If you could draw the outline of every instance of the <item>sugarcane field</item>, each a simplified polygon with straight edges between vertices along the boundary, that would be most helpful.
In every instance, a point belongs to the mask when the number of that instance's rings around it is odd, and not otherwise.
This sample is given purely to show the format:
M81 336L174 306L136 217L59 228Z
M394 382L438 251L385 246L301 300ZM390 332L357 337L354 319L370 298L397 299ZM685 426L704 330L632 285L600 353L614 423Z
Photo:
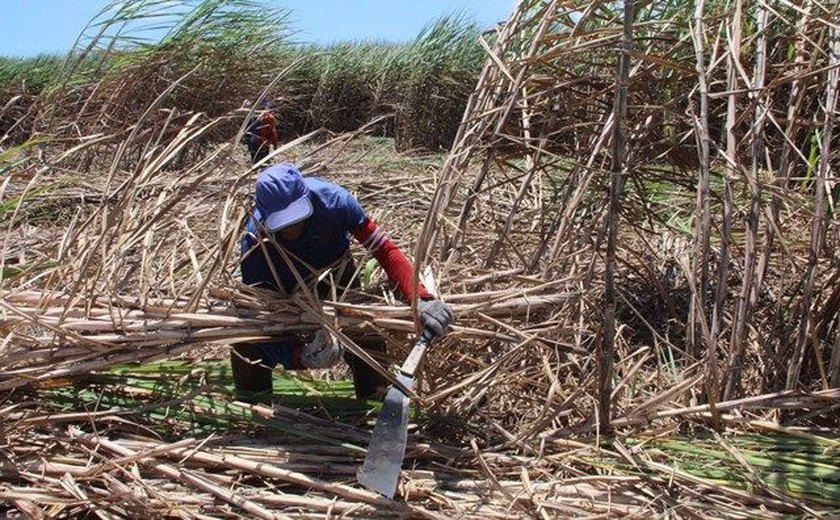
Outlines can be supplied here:
M66 55L0 59L0 518L425 518L431 519L584 518L840 518L840 127L840 1L770 0L592 2L520 0L491 28L454 13L432 22L408 43L365 41L296 45L292 13L275 2L256 0L118 0L105 3ZM164 28L162 38L143 38L143 24Z

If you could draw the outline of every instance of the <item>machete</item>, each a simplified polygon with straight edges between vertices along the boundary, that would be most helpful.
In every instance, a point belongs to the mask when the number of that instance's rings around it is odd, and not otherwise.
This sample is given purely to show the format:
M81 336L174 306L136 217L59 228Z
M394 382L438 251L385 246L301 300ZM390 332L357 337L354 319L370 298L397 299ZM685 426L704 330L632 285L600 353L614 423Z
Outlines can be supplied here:
M396 385L392 385L387 393L372 433L371 439L363 465L357 473L357 479L360 484L389 498L394 497L406 448L410 398ZM399 383L409 390L413 390L415 379L414 375L422 360L431 340L421 334L396 376Z

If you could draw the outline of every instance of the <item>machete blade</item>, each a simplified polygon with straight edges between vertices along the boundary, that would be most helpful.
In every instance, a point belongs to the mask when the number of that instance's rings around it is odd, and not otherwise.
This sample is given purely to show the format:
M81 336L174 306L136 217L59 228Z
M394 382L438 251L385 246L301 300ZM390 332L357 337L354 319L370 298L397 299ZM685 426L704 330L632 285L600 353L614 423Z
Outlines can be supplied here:
M397 387L391 386L387 393L373 431L367 454L363 466L357 473L357 479L360 484L389 498L393 498L395 493L407 444L407 431L409 411L409 398ZM399 373L397 379L407 388L413 388L414 378Z

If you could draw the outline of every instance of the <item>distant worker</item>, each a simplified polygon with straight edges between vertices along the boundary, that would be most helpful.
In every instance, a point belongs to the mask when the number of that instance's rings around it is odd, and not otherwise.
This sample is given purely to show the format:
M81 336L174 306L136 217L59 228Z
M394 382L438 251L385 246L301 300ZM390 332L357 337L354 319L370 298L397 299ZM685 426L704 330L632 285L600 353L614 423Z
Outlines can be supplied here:
M271 100L265 99L261 101L258 109L254 111L246 127L243 139L248 148L252 163L255 164L266 157L270 152L272 146L276 147L280 145L278 125L278 120L274 112L274 107Z
M349 252L350 234L374 256L402 298L412 300L414 266L378 225L365 212L355 197L342 187L322 179L311 177L304 178L294 164L284 163L268 167L257 178L255 190L255 208L246 225L246 232L241 243L241 276L244 283L288 295L299 288L299 280L312 289L317 298L324 299L330 294L329 276L322 276L329 268L338 291L359 286L353 259ZM243 399L264 399L272 390L272 368L279 364L290 370L299 369L329 368L346 359L352 371L357 399L367 399L383 389L387 381L358 357L347 352L332 334L324 329L304 337L291 331L269 343L242 343L234 346L231 355L232 372L237 393ZM421 283L417 289L419 316L424 334L430 338L444 334L454 319L451 307L434 298ZM360 347L373 352L385 352L385 340L377 335L353 336L348 331L348 336Z

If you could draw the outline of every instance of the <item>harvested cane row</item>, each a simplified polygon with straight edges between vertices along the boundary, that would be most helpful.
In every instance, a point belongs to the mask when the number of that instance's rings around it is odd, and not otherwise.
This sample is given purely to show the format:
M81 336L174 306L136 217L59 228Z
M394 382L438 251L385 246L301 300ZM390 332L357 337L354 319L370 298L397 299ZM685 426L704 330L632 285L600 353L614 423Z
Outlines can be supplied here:
M714 512L728 516L774 518L784 514L801 513L836 503L837 467L823 453L839 448L836 441L791 430L786 437L753 434L752 446L730 435L698 437L683 445L665 430L649 438L628 437L607 449L561 438L545 443L540 453L509 455L500 451L424 442L424 432L413 430L407 453L408 468L401 483L398 502L388 500L356 487L353 474L360 465L367 438L366 430L335 418L328 420L277 404L272 407L231 403L223 393L214 392L202 379L187 372L170 390L171 400L158 400L166 393L135 381L122 386L98 387L90 404L108 409L84 413L43 415L26 403L2 413L17 426L5 434L13 450L6 450L5 481L0 493L23 512L50 504L54 513L65 515L94 511L105 516L177 516L246 514L265 518L314 514L386 517L397 515L437 516L444 512L470 518L525 516L556 517L588 513L647 515L667 508L678 514ZM149 434L163 424L205 434L166 441ZM112 398L121 393L156 409L155 415L135 407L110 407ZM735 428L770 431L773 425L731 419ZM808 482L809 472L819 467L823 488L817 489L793 482ZM761 483L756 493L743 490L752 478ZM669 498L665 490L680 491L679 504ZM768 468L772 471L748 474L747 467ZM98 426L94 434L83 431L91 421ZM748 513L742 510L744 502L754 504ZM773 454L789 452L787 460Z

